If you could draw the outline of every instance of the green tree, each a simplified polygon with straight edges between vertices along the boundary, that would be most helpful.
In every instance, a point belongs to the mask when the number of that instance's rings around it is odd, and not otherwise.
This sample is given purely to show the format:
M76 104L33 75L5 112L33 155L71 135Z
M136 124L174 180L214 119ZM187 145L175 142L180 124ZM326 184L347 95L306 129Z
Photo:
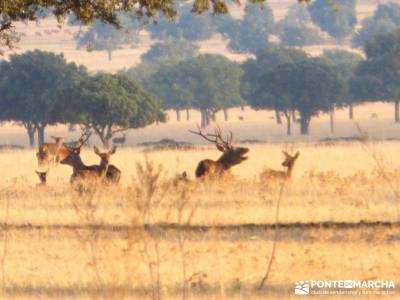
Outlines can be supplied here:
M333 37L341 40L345 38L353 33L357 22L356 13L356 0L337 0L333 1L321 0L316 0L311 3L308 7L313 21L316 24L324 31L328 33Z
M257 93L258 97L251 101L251 105L257 108L271 108L283 111L288 121L288 135L290 132L290 119L288 112L294 109L298 111L301 117L300 124L300 130L301 134L308 134L308 130L311 118L321 112L328 112L334 104L338 102L344 90L343 83L338 73L329 65L317 60L311 59L280 65L274 69L261 77Z
M307 55L304 51L296 49L272 46L267 47L269 48L257 51L255 59L252 58L245 61L242 66L244 73L241 80L241 94L244 99L254 102L259 95L255 92L259 89L259 85L261 76L277 67L279 64L291 63L301 61L306 59ZM276 110L276 119L278 124L281 124L281 120L279 110Z
M249 4L245 8L245 12L242 20L238 20L232 23L230 29L226 29L222 34L229 38L228 48L234 52L245 53L255 53L259 50L267 47L269 43L269 36L275 32L275 26L273 12L269 5L266 4L260 7L259 5Z
M356 33L352 41L353 45L357 47L361 47L365 45L367 41L372 40L376 36L382 34L387 34L400 27L400 5L393 2L383 3L378 5L375 11L373 16L365 18L362 22L362 26L360 30Z
M357 76L361 78L365 77L376 83L376 87L379 91L373 92L377 100L393 101L395 105L395 123L400 122L399 104L400 98L400 79L399 75L400 69L400 29L390 33L376 36L375 38L367 42L364 48L367 57L366 61L362 62L357 69ZM375 80L371 80L371 78L375 78Z
M139 40L139 34L140 28L139 24L131 21L131 18L122 15L119 17L125 20L122 24L123 28L117 28L109 24L104 23L100 21L96 21L92 24L89 27L85 32L80 32L75 36L77 41L77 49L84 47L89 51L97 50L95 51L107 51L109 61L112 61L112 52L117 49L121 48L125 44L136 44Z
M68 118L73 119L75 123L80 123L94 130L101 140L104 146L108 147L111 139L116 133L132 128L138 128L143 127L157 121L165 121L165 116L161 109L161 100L156 96L145 91L138 83L124 75L98 74L76 82L69 90L65 92L59 104L58 109L66 111Z
M78 67L73 63L67 63L63 55L57 55L52 53L35 50L19 55L12 55L9 62L4 64L3 68L4 78L1 87L1 107L3 108L1 114L3 119L14 121L24 126L27 131L29 137L30 145L33 146L34 142L34 135L37 130L38 136L38 143L43 144L45 135L45 129L47 125L59 122L64 118L63 111L55 109L61 93L77 78L84 75L87 71L82 67Z
M244 104L240 94L240 77L242 73L239 65L230 61L226 58L220 55L201 55L199 56L176 64L163 67L151 78L151 86L149 90L155 93L164 99L164 108L183 109L192 108L200 110L202 114L202 127L207 126L217 111Z
M353 78L355 70L358 66L364 59L361 55L351 52L343 50L324 50L322 57L323 58L334 67L336 68L345 84L345 99L343 99L343 103L349 107L349 119L353 120L353 107L354 103L357 103L359 99L353 97L351 92L350 85L351 78Z
M287 13L282 21L277 24L277 29L280 39L282 45L289 46L302 46L316 44L320 43L324 41L324 37L322 32L312 22L311 17L308 10L304 5L294 4L289 8Z
M180 38L168 38L164 40L156 43L151 46L148 52L147 52L141 56L142 61L151 61L159 63L175 63L192 58L198 55L200 47L187 40Z
M160 70L158 77L162 76L173 69L167 68L179 62L195 57L199 54L199 47L187 40L178 38L178 39L169 37L162 41L152 45L148 52L147 52L141 56L142 62L138 65L124 72L121 72L138 81L147 91L152 88L157 91L159 96L163 99L170 99L167 101L163 101L163 109L176 109L177 119L180 120L180 110L185 109L186 111L186 117L188 121L190 118L189 110L190 106L186 95L181 98L181 94L177 91L172 94L169 93L173 91L173 87L164 89L163 85L156 88L150 85L155 82L150 80L151 77Z
M207 40L212 36L216 29L212 20L212 16L208 13L198 14L193 14L189 5L186 5L181 7L177 7L177 17L172 21L165 17L160 16L158 22L149 24L148 29L153 39L160 39L162 40L169 37L184 39L192 41L196 41Z
M56 1L52 0L21 0L17 1L2 1L1 5L0 32L0 48L5 47L12 48L19 36L15 35L15 30L14 23L19 21L38 20L40 17L40 11L47 10L49 14L54 15L61 24L70 14L75 14L77 20L85 26L97 20L114 25L118 27L119 25L117 14L121 12L126 12L136 16L142 19L145 17L154 20L160 12L168 19L174 18L176 13L175 8L179 5L180 1L172 1L156 0L149 2L141 2L139 6L137 0L117 0L113 1L103 0L94 1L86 0L79 1L73 0ZM192 6L192 11L199 14L207 11L211 11L212 15L225 14L229 12L228 6L225 0L216 1L210 0L194 0ZM266 0L251 0L251 2L263 3ZM298 2L310 2L310 0L298 0ZM240 6L240 1L235 2Z

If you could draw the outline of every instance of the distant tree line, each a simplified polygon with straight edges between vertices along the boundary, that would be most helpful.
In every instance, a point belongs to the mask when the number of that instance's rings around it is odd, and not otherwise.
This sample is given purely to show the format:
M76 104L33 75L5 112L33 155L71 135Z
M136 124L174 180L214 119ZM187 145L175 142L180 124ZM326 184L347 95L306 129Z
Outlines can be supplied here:
M269 47L278 45L282 47L291 46L301 47L323 43L330 39L334 39L341 44L349 44L356 48L362 48L364 44L379 34L389 33L400 26L400 4L393 2L382 3L377 6L373 16L365 18L360 29L356 30L357 19L356 10L357 0L317 0L313 1L301 1L309 4L298 3L291 6L282 20L276 21L271 8L267 2L260 4L248 2L244 9L244 15L239 19L227 14L213 15L209 12L194 14L192 10L192 5L175 3L174 9L177 15L172 19L161 13L156 14L156 22L144 19L140 20L133 15L126 12L118 12L115 17L118 21L119 29L112 25L97 20L85 27L74 15L70 16L69 24L82 26L75 36L77 48L85 48L89 51L106 51L111 61L113 51L125 47L134 47L138 44L140 31L147 30L151 39L158 43L170 40L186 40L192 42L198 42L210 39L216 33L227 39L227 48L232 52L256 55L257 52Z
M198 46L182 38L170 38L155 44L143 55L141 64L132 69L115 74L102 73L89 74L85 68L66 61L63 56L37 50L11 56L9 61L1 61L0 66L0 121L11 121L24 126L29 137L30 144L34 146L36 135L39 143L43 143L46 126L59 123L79 124L94 131L106 147L115 134L128 129L141 127L166 120L165 110L171 109L175 110L179 121L181 111L185 111L188 119L190 108L201 111L201 125L205 127L215 120L216 113L222 110L227 121L229 108L249 105L255 109L275 110L278 122L283 117L288 135L292 134L292 122L300 122L300 134L308 134L311 119L321 113L329 113L332 134L334 130L334 113L337 108L349 107L349 119L353 119L353 106L366 101L386 101L394 103L394 121L400 121L400 29L384 34L379 34L364 44L365 57L349 52L338 50L325 51L320 57L310 57L302 50L269 45L262 50L257 51L255 57L240 64L231 61L222 55L200 54Z
M136 82L127 76L121 75L102 74L90 75L84 67L66 62L65 58L61 55L35 50L19 55L12 55L8 62L4 61L0 63L0 120L15 122L24 126L29 136L29 142L32 147L35 143L35 135L37 135L39 145L44 142L46 126L61 123L78 123L95 132L107 147L114 133L131 128L142 127L157 121L165 121L165 116L161 109L161 100L156 96L147 92Z
M365 57L355 53L341 50L328 50L318 57L309 57L303 50L270 45L256 52L255 58L249 59L240 65L218 55L200 55L195 45L180 39L157 43L142 58L142 63L125 73L143 84L144 88L163 99L163 109L176 109L178 121L182 110L196 109L201 111L201 124L206 127L215 117L215 113L222 110L227 120L227 109L247 104L256 109L270 109L275 111L279 123L282 115L286 121L288 136L292 133L292 123L299 121L301 134L308 134L311 118L321 113L329 113L331 133L334 133L334 113L337 108L349 107L349 118L353 119L355 105L365 101L393 101L395 105L395 121L400 122L399 107L400 84L396 75L400 70L400 29L386 34L378 35L364 45ZM157 50L158 55L149 55Z

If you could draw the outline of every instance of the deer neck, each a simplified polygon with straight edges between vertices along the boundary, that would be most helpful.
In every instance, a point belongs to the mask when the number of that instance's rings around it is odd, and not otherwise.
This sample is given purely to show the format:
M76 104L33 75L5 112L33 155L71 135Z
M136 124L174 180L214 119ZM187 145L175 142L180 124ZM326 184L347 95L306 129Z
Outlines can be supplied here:
M101 160L100 167L100 176L103 177L105 176L108 170L109 162L107 161Z
M224 169L228 169L232 166L231 165L228 160L226 154L224 154L216 161L218 165L219 165Z
M294 165L292 163L289 167L288 165L287 172L287 177L290 178L292 174L293 168Z
M83 170L87 168L87 167L82 161L80 157L81 156L77 156L73 161L71 165L72 165L74 173L75 172L81 170Z

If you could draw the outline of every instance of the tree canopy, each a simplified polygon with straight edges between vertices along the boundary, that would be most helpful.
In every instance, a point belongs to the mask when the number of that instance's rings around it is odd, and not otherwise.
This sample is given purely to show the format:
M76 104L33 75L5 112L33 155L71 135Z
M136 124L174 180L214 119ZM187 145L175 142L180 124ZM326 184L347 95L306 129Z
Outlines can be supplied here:
M333 1L321 0L315 0L308 6L313 22L319 26L322 30L328 33L333 37L338 39L342 39L348 36L354 32L355 26L357 22L356 13L356 0L337 0Z
M359 79L356 91L364 93L369 90L376 100L381 100L394 101L395 105L395 122L400 122L399 106L400 94L400 79L399 75L400 69L400 29L390 33L379 35L366 43L365 48L365 52L367 56L367 60L361 63L356 70L356 74ZM374 88L371 92L371 87L363 87L359 85L363 78L366 78L365 82L369 84L374 83Z
M149 61L161 63L175 63L189 59L194 57L198 55L200 47L197 45L187 40L180 38L168 38L164 40L156 43L151 46L148 52L144 53L141 57L142 61Z
M280 21L277 25L277 31L279 35L280 39L282 45L289 46L302 46L316 44L320 43L324 41L324 36L320 29L312 23L311 17L308 10L304 5L294 4L288 10L283 20Z
M88 27L86 31L80 32L75 36L77 43L77 49L84 47L89 51L97 50L98 51L107 51L109 60L112 61L112 52L117 49L121 48L125 44L137 44L139 40L139 35L140 27L138 23L131 20L126 15L124 18L123 27L119 28L119 29L114 26L98 21L96 21Z
M208 55L201 55L174 65L167 65L163 67L150 78L150 83L149 90L155 93L160 97L164 99L164 107L176 109L192 108L199 109L202 113L202 125L206 126L215 112L221 109L237 106L243 103L239 90L240 86L240 79L242 72L239 65L220 55Z
M234 52L245 53L254 53L258 50L266 48L269 43L269 37L275 30L274 16L272 10L268 4L263 5L261 8L254 4L247 4L245 8L245 12L242 20L237 20L230 25L230 28L227 28L221 33L229 38L228 48Z
M389 33L394 30L400 28L400 5L393 2L383 3L378 5L375 11L373 16L365 18L362 22L362 27L355 35L352 41L354 46L361 47L365 45L368 41L373 39L377 35Z
M241 65L244 72L241 81L241 93L244 98L248 100L256 97L255 92L259 87L259 80L261 76L267 72L272 70L280 64L291 63L301 61L307 59L307 54L303 51L297 49L273 46L269 46L268 48L257 51L255 59L248 59Z
M43 144L45 127L49 124L54 124L61 121L63 112L56 109L57 103L63 90L69 87L75 79L85 75L86 71L83 67L79 67L72 63L67 63L63 55L57 55L53 53L36 50L19 55L12 55L9 62L2 63L2 83L0 86L0 92L1 96L0 101L1 111L0 115L1 119L16 121L24 126L28 132L30 139L30 144L33 145L34 141L34 132L38 132L38 142Z
M287 116L288 126L290 126L290 119L289 112L296 109L300 114L300 118L301 134L307 134L311 117L316 115L320 112L326 112L330 110L333 104L339 100L343 92L343 83L339 75L333 67L315 59L308 59L292 63L288 63L279 65L271 71L267 72L260 78L259 87L257 91L257 96L250 101L251 105L257 108L269 108L281 111Z
M106 147L111 139L115 133L132 128L143 127L157 121L165 121L165 116L161 109L161 100L156 96L145 91L138 83L124 75L98 74L98 75L87 77L82 80L76 82L65 94L59 108L67 112L67 117L77 123L83 124L88 128L93 129Z
M161 15L155 23L149 23L148 29L153 39L164 39L170 37L188 39L186 40L197 41L209 39L215 31L215 26L212 20L212 15L207 12L200 14L193 14L189 5L185 5L176 7L177 15L174 20L170 20L166 17Z
M354 96L352 92L351 83L354 77L355 72L358 66L364 59L361 55L351 52L343 50L325 50L321 58L325 60L332 65L336 69L344 83L344 87L345 89L342 101L340 101L339 105L343 104L349 106L349 118L353 120L353 104L365 99L362 99Z

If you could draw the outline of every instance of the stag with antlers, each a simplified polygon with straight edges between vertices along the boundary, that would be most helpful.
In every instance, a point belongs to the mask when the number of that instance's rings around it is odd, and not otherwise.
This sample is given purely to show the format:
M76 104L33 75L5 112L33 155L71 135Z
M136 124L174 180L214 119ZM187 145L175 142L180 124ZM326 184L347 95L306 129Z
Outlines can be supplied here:
M217 148L217 149L223 153L218 160L214 161L214 160L207 159L200 161L196 169L195 174L197 178L208 176L220 176L226 173L234 166L239 164L248 158L244 155L250 150L248 148L240 147L234 147L232 144L233 136L232 132L224 139L220 128L216 128L214 134L210 134L208 133L204 134L199 126L198 126L196 131L189 130L192 133L200 136L207 141L213 143Z
M84 164L80 156L81 149L82 145L78 145L78 147L70 148L70 154L59 163L69 165L73 168L73 173L70 180L72 184L78 180L104 180L109 183L118 183L120 179L121 172L118 168L113 165L109 164L110 158L116 151L115 145L110 151L106 152L100 152L98 148L94 146L94 152L99 156L101 160L99 165L91 165L89 166Z

